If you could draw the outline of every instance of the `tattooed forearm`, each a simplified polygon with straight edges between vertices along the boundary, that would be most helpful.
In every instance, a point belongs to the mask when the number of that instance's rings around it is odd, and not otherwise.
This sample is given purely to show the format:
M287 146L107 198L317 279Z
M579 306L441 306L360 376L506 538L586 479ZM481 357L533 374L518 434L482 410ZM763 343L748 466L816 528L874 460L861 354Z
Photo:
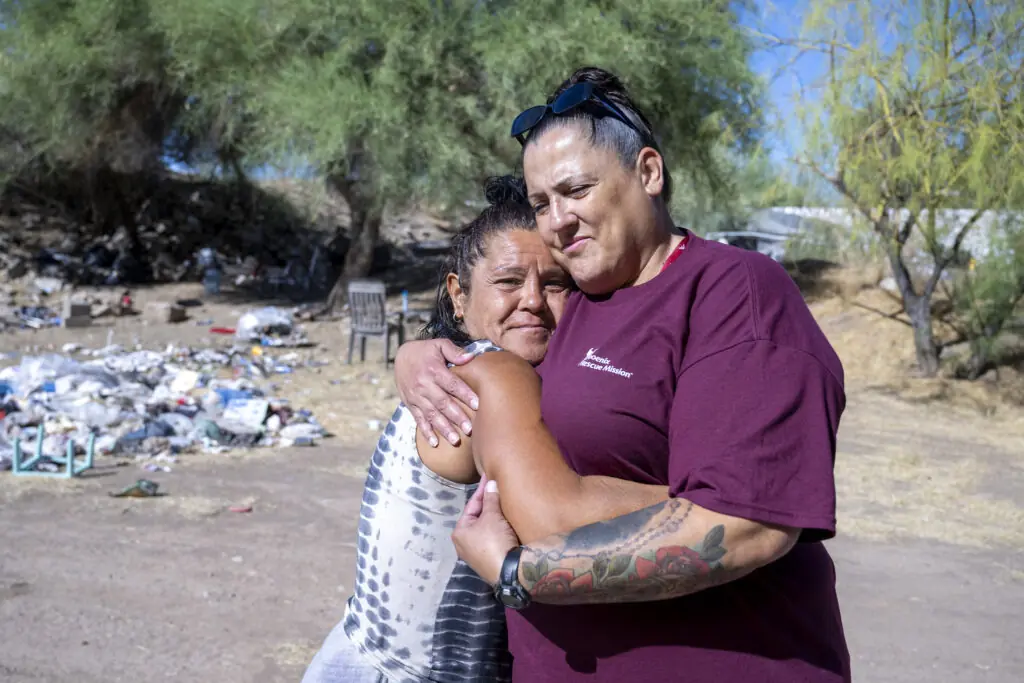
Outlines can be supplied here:
M686 500L672 499L627 515L582 527L567 534L561 534L524 548L521 561L522 583L537 601L549 603L628 602L664 599L692 593L728 580L728 573L722 562L726 556L724 524L717 524L704 533L686 527L694 506Z

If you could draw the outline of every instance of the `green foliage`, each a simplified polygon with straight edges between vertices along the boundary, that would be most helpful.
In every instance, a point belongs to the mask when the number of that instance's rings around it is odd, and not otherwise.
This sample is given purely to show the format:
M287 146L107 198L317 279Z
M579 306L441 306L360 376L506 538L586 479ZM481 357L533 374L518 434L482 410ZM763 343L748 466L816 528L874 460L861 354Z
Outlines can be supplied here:
M1020 68L1024 55L1024 6L1016 0L999 0L983 3L924 0L901 2L852 3L835 1L812 2L804 38L791 46L821 54L828 64L827 74L810 106L805 106L806 150L799 161L826 180L867 219L879 236L914 327L919 365L926 374L935 374L942 345L932 330L931 301L947 269L964 259L964 246L988 211L1024 206L1024 72ZM942 209L966 208L974 212L963 221L942 220ZM930 262L925 269L912 268L910 254L918 249Z
M607 67L621 76L653 119L680 184L706 203L728 195L730 169L721 162L756 144L758 85L747 65L750 43L738 27L732 2L717 0L261 0L0 0L0 60L0 168L39 162L48 170L114 170L126 174L150 173L162 159L229 169L240 174L270 165L288 172L321 174L350 203L352 253L371 249L382 212L426 200L435 205L477 195L481 179L517 166L519 145L507 135L512 118L521 110L540 101L577 67L590 64ZM346 262L356 276L370 263L365 259Z
M1024 115L1020 88L1024 80L1019 68L1023 55L1024 8L1013 0L985 3L984 14L973 13L968 4L920 0L908 3L815 3L810 25L825 34L812 43L827 54L832 65L819 107L809 119L809 144L805 161L841 181L845 193L873 217L884 208L907 208L912 213L949 206L996 207L1024 198ZM834 26L845 26L849 35L837 34Z
M28 161L40 161L49 166L65 164L78 167L89 161L129 168L159 163L160 138L167 132L180 104L179 85L168 71L169 58L159 29L152 21L149 2L142 0L104 0L52 2L1 0L0 15L5 23L0 31L0 54L5 55L0 81L0 129L18 140Z
M971 260L968 266L955 276L949 293L958 314L953 322L962 338L970 342L971 356L956 371L972 380L984 373L996 359L1001 335L1011 322L1018 318L1024 323L1024 312L1021 305L1024 300L1024 215L1010 211L999 213L995 224L990 231L990 252L983 258Z
M443 2L301 0L277 4L267 12L267 20L304 36L303 42L288 44L277 62L258 75L256 147L265 159L336 168L346 174L358 158L362 177L371 174L376 200L403 203L420 199L461 198L476 191L482 177L511 168L518 162L518 145L507 135L511 120L522 108L539 102L576 67L591 63L615 70L637 94L659 127L669 158L677 168L703 180L711 176L710 148L728 134L737 142L749 140L756 86L746 66L747 49L726 2L648 0L641 2L546 1L525 3L454 0Z

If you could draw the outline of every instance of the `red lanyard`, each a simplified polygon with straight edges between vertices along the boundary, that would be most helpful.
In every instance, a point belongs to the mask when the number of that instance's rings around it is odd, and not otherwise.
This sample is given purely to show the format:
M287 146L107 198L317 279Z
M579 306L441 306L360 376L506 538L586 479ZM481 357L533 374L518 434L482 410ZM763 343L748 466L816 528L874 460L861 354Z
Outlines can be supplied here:
M684 235L680 243L674 251L668 256L659 273L664 272L685 250L691 234L687 231Z

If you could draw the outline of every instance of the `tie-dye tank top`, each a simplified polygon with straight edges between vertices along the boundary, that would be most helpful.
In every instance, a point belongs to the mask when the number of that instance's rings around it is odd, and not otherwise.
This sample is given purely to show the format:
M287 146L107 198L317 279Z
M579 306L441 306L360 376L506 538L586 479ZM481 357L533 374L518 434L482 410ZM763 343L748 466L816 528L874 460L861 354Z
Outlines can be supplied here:
M358 530L355 594L349 599L343 623L346 635L388 678L400 683L457 683L511 681L511 658L508 653L504 611L495 598L491 587L457 557L450 535L465 505L477 486L452 482L430 471L419 457L416 445L416 422L407 407L400 405L387 425L372 456L365 485ZM500 349L486 340L468 345L467 352L477 354Z

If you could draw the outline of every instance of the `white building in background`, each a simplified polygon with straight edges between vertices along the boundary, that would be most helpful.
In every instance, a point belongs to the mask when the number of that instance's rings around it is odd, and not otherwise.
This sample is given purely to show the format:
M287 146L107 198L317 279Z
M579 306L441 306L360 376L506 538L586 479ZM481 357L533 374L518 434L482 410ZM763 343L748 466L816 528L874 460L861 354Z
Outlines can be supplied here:
M737 230L708 232L704 237L765 253L776 260L782 260L785 255L787 243L794 238L825 238L828 230L837 230L848 241L856 242L856 231L861 231L866 240L871 233L869 227L856 211L850 209L810 207L773 207L756 211L748 218L745 226ZM1024 212L990 211L984 214L969 231L961 248L976 258L983 258L989 254L995 232L1011 220L1019 226L1024 222ZM938 211L937 220L938 234L945 245L951 247L958 232L975 214L971 209L950 209ZM901 223L908 214L904 209L895 216ZM924 222L927 216L921 215L918 220Z

